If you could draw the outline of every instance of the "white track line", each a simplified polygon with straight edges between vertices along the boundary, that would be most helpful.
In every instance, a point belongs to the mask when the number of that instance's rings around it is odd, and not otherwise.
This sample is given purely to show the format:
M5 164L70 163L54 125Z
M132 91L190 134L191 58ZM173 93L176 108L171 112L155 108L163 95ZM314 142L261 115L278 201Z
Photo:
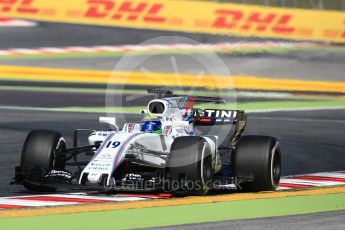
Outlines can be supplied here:
M9 19L0 18L0 28L3 27L10 27L8 28L15 27L34 27L38 25L38 23L37 22L22 20L17 19L13 19L7 18Z
M139 197L133 196L129 196L111 195L107 196L103 195L96 196L98 195L89 195L86 193L80 193L76 194L52 194L32 195L19 196L11 197L4 197L5 199L16 200L20 199L21 200L28 201L31 199L29 198L41 197L58 198L56 199L63 198L74 199L78 200L79 199L83 199L87 200L88 199L92 200L107 201L111 202L112 201L116 202L121 201L132 201L147 200L148 198ZM71 202L76 203L86 203L84 202L75 201L75 202L71 201ZM30 201L34 202L36 201L32 200ZM65 200L64 203L66 203Z
M75 194L55 194L53 195L47 195L45 196L51 197L55 197L59 198L59 197L63 198L82 199L90 199L106 201L112 201L116 202L121 201L132 201L147 200L147 198L137 197L127 197L115 195L103 196L105 195L99 196L84 194L79 194L81 195Z
M49 201L35 201L16 199L6 199L0 198L0 205L15 205L28 207L45 206L54 206L67 205L80 204L77 202L67 202Z
M341 185L345 184L345 183L340 182L324 181L311 180L299 179L281 179L280 183L289 184L305 185L310 186L317 186L315 187L324 186L328 186Z
M278 186L277 190L279 191L280 190L290 190L293 188L281 186Z
M97 46L84 46L62 47L41 47L30 49L8 49L0 50L0 55L4 56L19 55L28 55L26 54L35 55L44 54L77 53L88 53L107 52L130 51L143 51L166 50L224 50L224 51L233 49L246 48L250 49L265 48L279 48L300 47L305 46L312 47L310 46L317 47L321 45L315 43L293 42L237 42L235 43L228 43L206 44L170 44L166 45L160 44L138 45Z
M323 177L338 178L345 178L345 173L340 173L333 172L329 173L320 173L308 174L308 176L318 176Z

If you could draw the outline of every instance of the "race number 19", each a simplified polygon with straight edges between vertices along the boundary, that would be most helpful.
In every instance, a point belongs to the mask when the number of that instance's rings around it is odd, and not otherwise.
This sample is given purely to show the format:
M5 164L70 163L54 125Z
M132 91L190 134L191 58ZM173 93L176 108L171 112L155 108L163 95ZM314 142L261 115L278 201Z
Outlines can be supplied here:
M114 148L118 147L121 143L118 141L114 141L116 142L109 141L107 145L106 144L106 148Z

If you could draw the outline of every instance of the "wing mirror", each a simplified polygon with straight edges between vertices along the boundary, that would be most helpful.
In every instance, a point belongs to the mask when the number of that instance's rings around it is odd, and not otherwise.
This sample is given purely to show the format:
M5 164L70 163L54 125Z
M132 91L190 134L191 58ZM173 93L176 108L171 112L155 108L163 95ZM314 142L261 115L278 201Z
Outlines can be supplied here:
M99 122L102 124L108 124L111 128L115 128L118 132L119 130L119 129L116 123L116 118L114 117L99 117Z

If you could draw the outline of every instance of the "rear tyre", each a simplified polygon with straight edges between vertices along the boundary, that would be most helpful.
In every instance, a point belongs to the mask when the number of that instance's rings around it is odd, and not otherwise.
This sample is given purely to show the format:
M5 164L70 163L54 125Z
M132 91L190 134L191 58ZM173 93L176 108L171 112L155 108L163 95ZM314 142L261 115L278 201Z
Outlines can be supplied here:
M46 130L34 130L29 133L24 143L21 155L21 160L20 167L25 168L32 169L39 168L47 170L52 169L56 169L61 170L65 168L63 162L58 162L55 155L59 152L63 152L66 148L66 144L64 139L60 133L54 131ZM33 178L30 178L31 175L25 177L23 183L24 187L32 191L45 192L49 192L57 190L55 187L44 185L42 181L38 181Z
M236 149L233 155L234 173L237 178L245 181L249 178L249 181L241 183L240 186L243 191L251 192L260 191L271 191L276 189L280 181L281 169L281 152L279 143L274 137L260 136L243 136L239 141L236 147Z
M187 137L179 137L172 143L171 152L167 161L167 172L172 177L170 183L170 191L175 195L181 196L194 195L200 196L208 194L209 184L211 181L213 176L212 157L210 147L206 140L200 137L189 136Z

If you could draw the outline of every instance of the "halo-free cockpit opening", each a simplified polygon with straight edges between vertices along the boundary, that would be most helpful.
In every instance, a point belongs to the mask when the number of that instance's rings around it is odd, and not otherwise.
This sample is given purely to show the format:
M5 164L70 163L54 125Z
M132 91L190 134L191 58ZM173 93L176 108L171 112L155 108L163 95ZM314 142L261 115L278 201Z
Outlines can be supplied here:
M161 102L157 101L154 101L149 104L149 112L153 114L162 114L164 113L166 108L165 109L165 105Z

